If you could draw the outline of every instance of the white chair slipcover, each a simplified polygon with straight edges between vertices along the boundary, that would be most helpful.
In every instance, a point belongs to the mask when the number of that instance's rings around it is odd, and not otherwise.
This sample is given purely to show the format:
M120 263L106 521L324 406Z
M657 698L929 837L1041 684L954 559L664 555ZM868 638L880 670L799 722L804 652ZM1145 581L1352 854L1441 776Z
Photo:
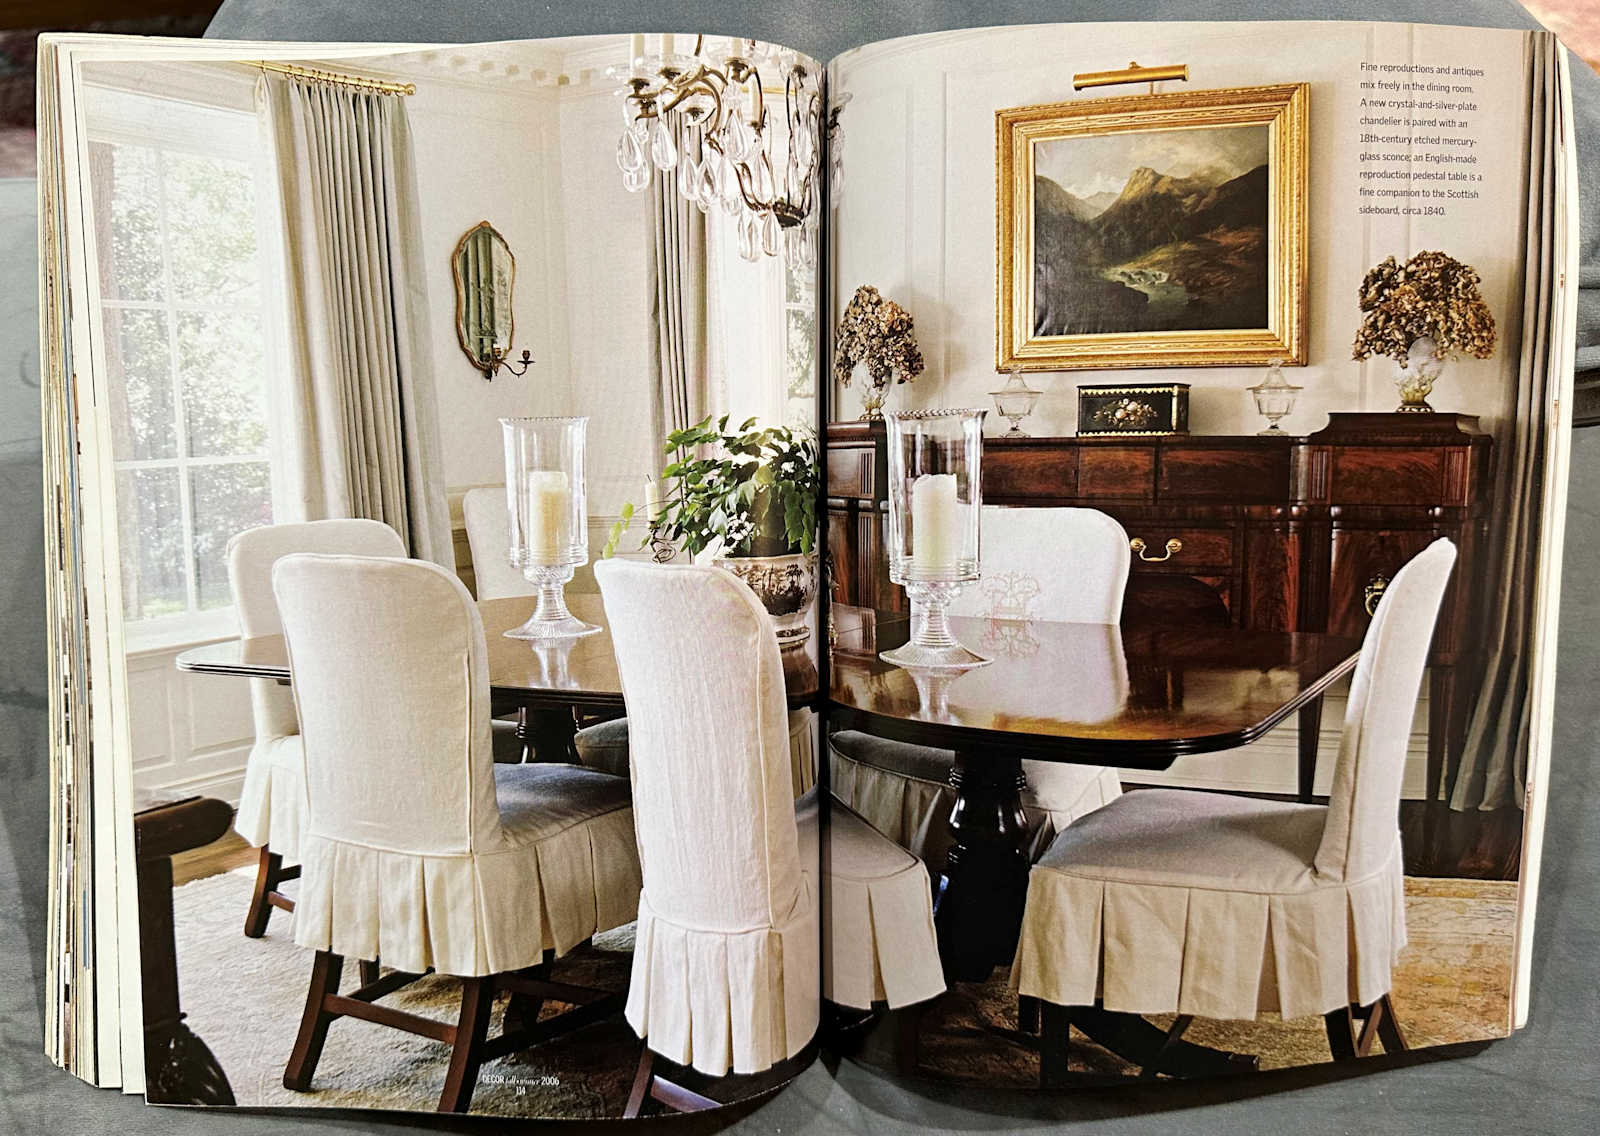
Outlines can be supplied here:
M1060 1005L1089 1005L1102 996L1106 1010L1247 1019L1271 1010L1289 1018L1372 1003L1389 992L1393 962L1405 942L1403 872L1397 811L1408 736L1434 624L1456 552L1449 540L1437 540L1397 573L1368 629L1353 678L1329 805L1302 805L1183 790L1141 790L1127 795L1064 830L1031 871L1025 916L1011 979L1018 992Z
M573 739L580 764L624 777L628 777L629 743L628 722L626 718L617 718L579 730ZM810 710L797 709L789 712L788 727L792 794L798 798L814 786L816 778L813 736L815 716Z
M477 600L534 595L536 589L509 560L509 515L504 486L473 488L465 493L462 500L463 514L471 557Z
M653 1052L711 1075L758 1072L799 1053L817 1031L821 997L860 1008L882 1000L897 1008L943 991L928 879L919 862L841 807L831 809L826 850L820 848L816 796L793 801L783 671L770 618L747 587L723 569L607 560L596 565L628 707L635 820L645 876L626 1017ZM826 895L825 937L819 936L819 904Z
M268 679L250 680L255 743L247 758L244 782L233 828L253 847L266 846L281 856L297 860L304 815L304 787L301 744L291 689ZM241 636L245 638L278 635L283 630L270 580L273 566L283 555L303 552L398 558L406 556L403 541L393 528L382 522L364 519L329 519L258 527L235 534L226 548L226 562Z
M562 954L594 934L633 920L640 879L626 782L566 764L494 765L491 754L486 645L477 607L455 575L429 562L297 555L280 560L272 576L285 631L305 749L307 813L301 844L303 873L294 930L298 945L363 959L377 958L402 971L484 976L539 964L547 948Z
M1130 562L1128 537L1113 518L1093 509L983 507L983 579L966 589L949 608L951 615L1006 620L1042 619L1061 622L1115 624L1119 621ZM937 869L950 842L945 825L956 796L947 782L954 759L952 751L878 738L859 731L838 731L829 738L831 791L884 833ZM1115 769L1025 759L1022 804L1028 828L1030 857L1036 856L1067 824L1121 796L1121 784Z

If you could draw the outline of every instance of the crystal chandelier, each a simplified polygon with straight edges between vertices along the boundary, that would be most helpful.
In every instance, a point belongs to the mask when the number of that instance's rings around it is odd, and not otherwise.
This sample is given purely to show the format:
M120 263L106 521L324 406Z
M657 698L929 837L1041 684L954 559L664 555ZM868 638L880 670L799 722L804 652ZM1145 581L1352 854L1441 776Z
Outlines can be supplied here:
M815 265L814 204L824 116L820 74L794 54L748 39L729 39L720 62L707 49L705 36L697 37L691 55L675 53L674 35L661 35L658 52L646 56L643 35L632 36L629 65L608 72L626 84L616 92L622 99L624 127L615 152L625 188L636 193L648 187L654 174L706 214L718 206L736 222L738 252L747 261L782 254L792 267ZM763 66L783 74L785 137L776 139L761 72ZM828 124L830 137L836 136L836 116Z

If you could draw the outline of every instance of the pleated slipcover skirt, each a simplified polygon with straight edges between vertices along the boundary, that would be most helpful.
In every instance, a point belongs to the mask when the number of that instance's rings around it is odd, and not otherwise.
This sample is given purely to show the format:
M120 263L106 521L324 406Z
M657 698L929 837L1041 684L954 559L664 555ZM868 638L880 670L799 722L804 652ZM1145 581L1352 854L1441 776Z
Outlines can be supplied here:
M1129 794L1065 829L1031 871L1025 916L1010 982L1019 993L1062 1005L1090 1005L1100 997L1108 1010L1145 1014L1174 1012L1221 1019L1249 1019L1274 1010L1287 1019L1337 1010L1351 1003L1368 1004L1390 991L1392 966L1405 942L1403 869L1398 832L1382 868L1358 880L1323 877L1313 868L1327 808L1154 788Z
M955 758L952 751L883 739L856 731L837 731L828 738L831 792L879 831L924 861L935 874L941 870L951 841L946 824L957 796L948 779ZM1028 835L1026 848L1030 860L1036 860L1060 831L1081 817L1122 796L1117 770L1104 767L1033 761L1022 762L1028 785L1021 795Z
M255 744L247 758L240 802L235 814L234 830L253 847L265 846L288 860L298 860L306 812L306 795L302 738L297 734L264 738Z
M295 916L295 940L300 946L360 959L380 958L384 964L409 972L435 971L463 977L496 974L538 964L547 948L563 954L595 934L634 920L641 882L628 781L566 763L494 765L502 837L493 847L454 855L417 854L328 839L308 828L302 843L303 876Z
M796 803L804 892L788 917L772 926L740 931L719 931L683 926L657 914L642 896L626 1015L629 1023L655 1053L713 1076L760 1072L799 1053L814 1038L820 1018L820 998L863 1009L877 1002L897 1007L932 998L945 989L933 926L930 884L919 862L835 801L829 813L827 852L820 847L819 803L813 791Z

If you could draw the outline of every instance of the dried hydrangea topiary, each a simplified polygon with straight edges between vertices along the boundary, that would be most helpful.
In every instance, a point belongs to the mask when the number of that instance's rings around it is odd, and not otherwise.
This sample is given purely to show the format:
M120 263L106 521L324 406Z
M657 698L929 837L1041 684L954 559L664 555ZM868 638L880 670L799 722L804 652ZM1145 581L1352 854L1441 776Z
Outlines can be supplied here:
M910 382L923 372L925 363L916 341L912 316L898 304L881 296L876 288L864 284L858 288L844 311L836 335L836 351L833 363L836 378L845 386L849 386L856 364L864 364L873 387L881 389L890 385L891 375L896 383Z
M1495 322L1479 291L1480 278L1473 268L1440 251L1422 251L1401 265L1391 255L1368 272L1360 288L1360 309L1367 313L1355 338L1353 358L1361 361L1373 355L1391 357L1405 366L1413 342L1425 337L1432 340L1438 357L1464 355L1488 359L1496 344Z

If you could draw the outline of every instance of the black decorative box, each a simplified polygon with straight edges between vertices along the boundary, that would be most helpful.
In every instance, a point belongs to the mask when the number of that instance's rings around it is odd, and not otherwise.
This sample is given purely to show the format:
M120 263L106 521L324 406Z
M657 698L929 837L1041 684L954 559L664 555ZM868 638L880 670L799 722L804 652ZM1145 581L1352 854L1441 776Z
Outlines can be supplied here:
M1078 412L1077 431L1079 436L1188 434L1189 428L1189 383L1128 385L1082 385L1078 387Z

